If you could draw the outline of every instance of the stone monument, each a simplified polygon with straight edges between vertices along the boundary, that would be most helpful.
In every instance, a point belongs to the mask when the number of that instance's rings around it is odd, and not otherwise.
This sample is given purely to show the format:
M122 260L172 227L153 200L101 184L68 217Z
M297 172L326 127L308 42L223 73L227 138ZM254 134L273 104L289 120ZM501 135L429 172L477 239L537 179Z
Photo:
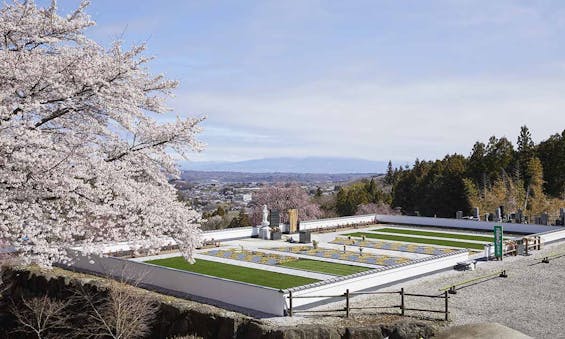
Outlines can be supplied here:
M262 220L261 227L259 231L259 237L265 240L269 240L270 238L271 229L270 228L270 224L268 220L268 216L269 212L266 203L263 207L262 214Z
M500 207L496 209L495 213L496 219L495 221L498 222L502 222L502 212L500 208Z
M518 212L516 214L516 222L519 223L524 223L524 218L522 209L518 209Z
M477 220L480 220L480 212L478 207L474 207L473 210L473 218Z

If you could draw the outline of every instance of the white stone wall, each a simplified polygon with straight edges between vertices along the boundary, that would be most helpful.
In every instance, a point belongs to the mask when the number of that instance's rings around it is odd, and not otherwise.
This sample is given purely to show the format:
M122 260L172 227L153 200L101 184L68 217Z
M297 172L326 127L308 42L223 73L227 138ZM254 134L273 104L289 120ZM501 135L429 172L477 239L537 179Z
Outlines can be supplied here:
M375 214L368 215L364 215L343 217L326 219L322 219L307 221L300 221L300 230L310 230L318 228L328 228L332 227L350 225L362 223L369 223L375 221Z
M225 279L207 276L195 273L112 257L94 257L90 259L83 256L77 255L72 267L80 271L91 272L120 279L127 278L145 285L172 292L200 297L221 303L233 305L274 315L282 316L284 308L284 297L282 291L275 289L241 282L237 282Z
M496 225L502 225L505 232L532 233L538 233L558 230L561 228L554 226L547 226L532 224L502 223L456 219L442 218L420 217L391 215L376 215L376 219L381 223L387 223L411 225L417 225L438 227L461 228L467 228L479 230L492 231L495 224Z
M326 296L344 294L347 288L351 292L355 292L370 289L376 289L382 286L416 276L433 273L441 270L453 268L459 262L465 261L469 259L468 251L465 250L451 254L418 260L418 261L380 270L376 270L359 273L346 279L341 278L336 278L334 282L328 281L313 284L287 290L284 296L288 297L290 291L292 291L293 296ZM313 303L330 300L332 298L298 298L293 300L293 307L304 308ZM288 308L288 298L286 299Z
M242 238L251 237L252 231L252 227L241 227L237 228L233 228L220 230L207 231L202 233L202 240L210 240L212 239L222 241L220 240L225 240Z

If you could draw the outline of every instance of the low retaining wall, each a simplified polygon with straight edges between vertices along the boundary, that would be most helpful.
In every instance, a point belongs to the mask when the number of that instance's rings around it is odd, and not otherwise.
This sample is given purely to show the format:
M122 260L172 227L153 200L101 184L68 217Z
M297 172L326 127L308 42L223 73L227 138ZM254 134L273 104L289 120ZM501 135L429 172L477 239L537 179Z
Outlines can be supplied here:
M389 215L376 215L376 220L380 223L388 223L408 225L415 225L439 227L459 228L474 229L479 230L492 231L495 225L501 225L504 227L504 231L518 233L531 234L552 231L556 230L556 226L547 226L531 224L502 223L496 222L476 221L460 219L438 218Z
M177 295L188 295L201 300L221 305L230 304L245 309L253 310L272 315L283 315L284 305L284 297L282 291L272 288L203 275L195 273L112 257L103 257L93 256L89 258L77 253L71 268L81 271L122 279L128 279L138 282L144 286Z
M202 233L202 240L209 240L213 239L218 241L222 241L236 239L247 238L251 237L252 231L252 227L240 227L236 228L226 229L220 230L206 231Z
M367 290L374 290L392 283L415 277L420 276L447 269L451 269L459 262L464 261L469 259L469 255L467 250L462 250L458 252L426 258L407 263L386 268L368 271L345 277L333 279L321 282L285 290L285 298L288 308L288 292L292 291L293 296L337 295L343 294L347 288L352 292ZM307 308L307 305L330 300L332 298L298 298L293 300L293 308L298 307Z
M541 238L542 242L542 245L550 243L561 240L565 238L565 228L559 227L559 229L548 232L537 234Z
M300 221L300 230L308 230L320 228L328 228L332 227L349 225L375 222L376 214L371 214L367 215L363 215L336 218L322 219L307 221Z

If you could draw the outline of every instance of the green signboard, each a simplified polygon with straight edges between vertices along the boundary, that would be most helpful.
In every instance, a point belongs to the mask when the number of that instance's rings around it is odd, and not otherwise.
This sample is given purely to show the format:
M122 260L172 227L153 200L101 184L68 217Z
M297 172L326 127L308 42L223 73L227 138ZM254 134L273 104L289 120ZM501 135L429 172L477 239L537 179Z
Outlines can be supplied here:
M495 253L495 257L500 258L502 258L503 254L503 227L501 226L494 226L494 237Z

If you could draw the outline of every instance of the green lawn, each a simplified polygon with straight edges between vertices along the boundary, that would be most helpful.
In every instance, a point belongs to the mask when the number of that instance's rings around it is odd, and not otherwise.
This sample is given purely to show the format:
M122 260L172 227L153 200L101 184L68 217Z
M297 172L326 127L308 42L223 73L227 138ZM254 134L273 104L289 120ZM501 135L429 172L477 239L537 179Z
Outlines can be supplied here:
M426 231L407 229L385 228L380 229L375 229L371 231L398 234L403 234L423 236L427 236L441 238L448 238L466 240L471 240L489 242L493 242L493 236L470 235L466 234L450 233L442 232Z
M389 234L380 234L370 233L357 232L353 233L346 234L346 236L360 237L364 236L367 238L396 241L417 243L435 245L454 247L461 248L476 249L480 250L484 249L484 245L482 244L464 242L448 240L436 239L422 238L405 236Z
M335 263L314 260L304 259L300 259L298 260L292 261L280 264L277 266L282 266L290 268L305 270L316 272L342 276L344 276L369 270L372 268L358 266Z
M227 264L217 262L198 259L195 264L190 264L182 257L173 257L164 259L150 260L146 262L151 264L173 268L222 278L243 282L269 287L280 289L284 289L313 283L319 280L303 277L278 273L262 270Z

